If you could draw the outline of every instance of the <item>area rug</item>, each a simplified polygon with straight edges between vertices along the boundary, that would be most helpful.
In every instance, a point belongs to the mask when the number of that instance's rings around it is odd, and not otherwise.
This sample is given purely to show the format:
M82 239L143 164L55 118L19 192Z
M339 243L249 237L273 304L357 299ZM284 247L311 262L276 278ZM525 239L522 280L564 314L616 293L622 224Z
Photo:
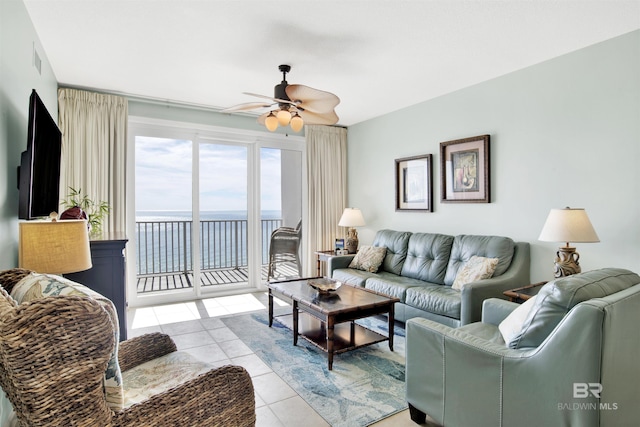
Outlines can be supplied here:
M303 339L299 339L297 347L292 345L292 331L276 322L268 328L268 314L262 312L223 319L224 323L258 356L332 426L339 427L366 426L407 408L405 397L404 329L396 327L393 352L389 351L388 341L335 355L332 371L328 370L326 354ZM358 321L371 329L381 331L386 335L387 325L385 318L368 318Z

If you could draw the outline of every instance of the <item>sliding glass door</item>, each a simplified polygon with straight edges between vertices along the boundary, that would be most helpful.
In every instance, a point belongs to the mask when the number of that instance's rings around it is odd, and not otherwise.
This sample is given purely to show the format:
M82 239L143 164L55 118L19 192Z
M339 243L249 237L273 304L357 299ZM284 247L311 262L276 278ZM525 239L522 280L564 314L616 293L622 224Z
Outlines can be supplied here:
M136 241L136 295L151 295L163 292L191 291L193 278L193 260L191 247L193 227L191 187L193 178L192 163L193 142L187 139L135 136L135 233L128 232L129 239Z
M199 285L210 291L248 285L251 264L249 247L254 239L250 235L248 201L249 201L248 176L249 146L243 145L235 145L201 142L199 146L199 213L198 217L199 229Z
M269 259L269 236L280 226L295 227L302 221L305 192L303 165L304 146L301 139L250 133L239 136L236 131L230 134L219 128L189 131L179 128L134 123L130 125L133 149L128 154L134 160L128 171L134 182L128 182L128 237L133 242L127 254L130 306L138 306L165 303L254 290L266 282ZM277 266L280 276L291 277L301 274L294 262ZM298 258L303 259L302 243Z
M279 227L287 227L295 230L302 227L303 192L302 165L302 152L298 150L291 150L272 147L263 147L260 151L260 184L262 255L263 273L263 280L267 280L270 248L275 256L278 248L271 248L270 234ZM279 280L284 280L302 276L301 268L303 247L301 238L304 233L299 233L300 240L293 244L286 245L287 254L274 258L280 261L272 265L271 273L273 277ZM289 235L290 239L295 240L295 235Z

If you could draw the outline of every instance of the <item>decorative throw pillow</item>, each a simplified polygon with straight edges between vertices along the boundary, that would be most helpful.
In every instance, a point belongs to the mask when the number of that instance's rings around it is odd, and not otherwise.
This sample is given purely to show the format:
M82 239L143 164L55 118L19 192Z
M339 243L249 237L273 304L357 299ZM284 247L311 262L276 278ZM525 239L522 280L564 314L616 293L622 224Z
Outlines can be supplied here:
M85 295L98 301L111 317L115 341L119 343L119 326L117 314L115 307L109 299L85 286L60 276L45 274L31 273L15 285L10 295L19 303L31 301L51 296L70 295ZM104 386L107 405L116 412L123 408L124 400L122 385L122 376L118 360L118 345L116 344L113 349L104 376Z
M460 291L465 284L484 279L491 278L499 261L499 258L489 258L476 256L472 256L458 272L454 281L452 288Z
M522 331L523 325L536 301L537 294L520 305L507 316L498 326L500 332L505 342L507 347L509 347L512 340L520 335Z
M375 273L377 272L386 255L386 247L380 247L363 245L350 263L349 268L352 268Z

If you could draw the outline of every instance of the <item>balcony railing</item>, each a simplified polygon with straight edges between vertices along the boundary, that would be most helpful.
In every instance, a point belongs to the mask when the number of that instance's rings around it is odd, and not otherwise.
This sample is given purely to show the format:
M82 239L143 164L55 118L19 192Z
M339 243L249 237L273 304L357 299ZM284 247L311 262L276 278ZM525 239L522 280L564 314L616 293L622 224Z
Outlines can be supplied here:
M192 221L142 221L136 223L137 253L137 276L165 275L182 273L189 274L193 272L192 235ZM201 271L223 269L239 269L248 267L248 243L247 220L208 220L200 222L199 239L200 253L199 261ZM265 266L268 262L268 249L271 232L282 225L282 219L262 219L261 224L261 264Z

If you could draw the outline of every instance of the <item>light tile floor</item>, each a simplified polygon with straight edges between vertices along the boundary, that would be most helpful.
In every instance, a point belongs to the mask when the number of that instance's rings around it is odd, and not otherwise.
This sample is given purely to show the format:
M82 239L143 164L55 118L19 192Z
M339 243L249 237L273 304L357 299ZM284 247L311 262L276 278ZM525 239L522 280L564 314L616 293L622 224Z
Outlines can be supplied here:
M268 299L265 291L239 295L213 298L191 302L133 309L128 310L128 338L152 332L160 332L170 335L179 349L189 352L195 356L216 366L231 364L241 365L248 371L252 378L255 390L257 421L257 427L296 427L303 424L307 427L323 427L328 426L327 422L240 340L219 318L240 313L267 309ZM409 416L408 409L373 425L379 427L415 427ZM281 301L275 301L282 306L287 304Z

